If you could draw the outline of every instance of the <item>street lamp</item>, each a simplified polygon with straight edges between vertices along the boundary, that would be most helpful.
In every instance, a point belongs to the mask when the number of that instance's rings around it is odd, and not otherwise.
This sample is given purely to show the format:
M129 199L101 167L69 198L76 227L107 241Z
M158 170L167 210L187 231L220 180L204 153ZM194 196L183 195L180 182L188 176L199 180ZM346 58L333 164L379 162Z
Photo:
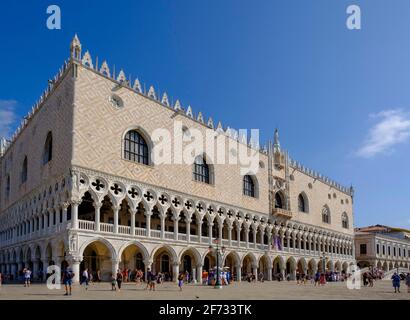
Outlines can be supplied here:
M216 281L214 287L216 289L222 289L222 285L220 281L220 277L219 256L221 250L222 255L225 251L225 247L219 248L218 242L219 242L217 238L216 241L216 248L214 249L212 245L209 246L209 250L215 249L216 259Z

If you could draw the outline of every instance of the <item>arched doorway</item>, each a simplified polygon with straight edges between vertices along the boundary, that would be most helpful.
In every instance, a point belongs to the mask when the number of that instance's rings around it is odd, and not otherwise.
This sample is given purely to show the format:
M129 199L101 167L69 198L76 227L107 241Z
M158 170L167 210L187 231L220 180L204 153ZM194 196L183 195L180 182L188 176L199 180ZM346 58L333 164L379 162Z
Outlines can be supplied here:
M153 262L152 271L156 273L160 272L164 274L164 278L168 279L172 279L174 277L173 272L172 263L174 263L173 258L175 255L171 248L167 247L159 247L155 252L153 256Z
M198 273L197 267L200 263L200 254L194 248L191 248L187 249L181 254L180 259L180 264L179 268L180 272L188 273L189 275L189 281L198 281L202 278L201 277Z
M133 281L135 277L137 271L145 272L145 262L144 251L141 244L134 243L129 245L123 250L121 254L121 258L120 267L123 269L129 269L129 274L130 280Z
M242 278L246 278L247 275L253 274L253 267L256 263L254 257L249 254L247 254L244 258L242 264L242 268L241 272L242 274Z
M269 278L269 272L270 274L268 258L264 255L259 259L258 270L258 279L260 274L263 274L263 278L264 280L268 280Z
M80 265L80 275L86 267L91 274L92 274L94 279L96 279L98 273L100 276L102 281L108 281L111 279L112 269L112 255L111 251L106 244L98 240L87 245L83 252L83 259Z
M283 280L283 275L282 270L283 272L284 266L283 259L280 259L282 258L278 256L274 259L273 264L272 275L272 279L277 280Z
M235 281L239 281L238 276L237 272L238 272L237 268L239 265L239 257L233 251L226 256L224 263L224 267L227 268L225 269L231 272L231 278Z
M291 280L296 280L296 262L294 258L293 257L289 257L286 263L286 277L290 279Z
M308 274L310 277L314 277L315 274L317 270L317 265L315 260L313 259L311 259L308 264Z
M214 255L210 252L208 252L204 259L203 270L208 271L213 270L216 266L216 260Z

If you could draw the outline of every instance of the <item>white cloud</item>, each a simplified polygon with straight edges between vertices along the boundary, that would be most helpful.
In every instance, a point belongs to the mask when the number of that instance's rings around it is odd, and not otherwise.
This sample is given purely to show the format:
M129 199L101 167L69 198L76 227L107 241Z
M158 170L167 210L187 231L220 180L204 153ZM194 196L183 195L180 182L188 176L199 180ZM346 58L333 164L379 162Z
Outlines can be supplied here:
M15 100L1 100L0 98L0 138L1 136L5 137L9 137L12 133L13 125L16 121L17 117L15 110L17 103Z
M371 128L366 139L361 148L356 152L359 157L370 158L380 153L392 152L395 145L406 142L410 137L410 114L405 112L402 110L386 110L377 114L371 115L371 118L377 119L378 122Z

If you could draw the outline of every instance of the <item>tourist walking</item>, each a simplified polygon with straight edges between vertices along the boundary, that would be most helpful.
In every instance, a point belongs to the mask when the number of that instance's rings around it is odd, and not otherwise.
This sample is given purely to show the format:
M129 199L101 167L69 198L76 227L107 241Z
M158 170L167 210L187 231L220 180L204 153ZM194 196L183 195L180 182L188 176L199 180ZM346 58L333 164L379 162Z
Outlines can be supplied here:
M63 272L63 283L65 287L65 296L73 294L72 293L72 279L74 276L74 274L71 269L65 269Z
M82 276L81 284L85 283L83 284L85 284L85 289L88 290L89 279L89 275L90 275L87 268L83 271Z
M31 274L32 274L31 270L28 268L26 268L23 270L25 281L24 287L30 287Z
M118 290L119 292L121 289L121 285L124 279L124 276L122 272L118 269L117 272L116 279Z
M406 283L408 289L408 293L410 293L410 273L408 273L405 279L405 283Z
M111 274L111 291L116 291L117 282L116 277L114 274Z
M155 273L156 272L151 272L151 276L150 279L151 277L150 284L150 292L151 290L155 291L156 282L157 276Z
M2 274L0 271L0 288L2 284Z
M319 282L321 286L324 286L326 283L326 278L324 273L323 272L320 276Z
M400 293L400 283L401 279L399 275L395 272L392 277L391 280L392 278L392 282L395 292L396 293Z
M180 273L178 277L178 285L181 292L182 290L183 283L184 281L184 277L183 273Z

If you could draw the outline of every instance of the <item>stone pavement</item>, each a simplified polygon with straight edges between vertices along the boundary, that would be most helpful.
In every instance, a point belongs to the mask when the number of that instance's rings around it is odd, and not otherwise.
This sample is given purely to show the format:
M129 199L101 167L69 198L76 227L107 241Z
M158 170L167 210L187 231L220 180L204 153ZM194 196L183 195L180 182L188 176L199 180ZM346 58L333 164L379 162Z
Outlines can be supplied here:
M218 290L210 286L185 285L181 293L174 283L157 284L157 290L153 292L144 290L145 284L124 283L121 292L112 292L110 283L91 284L87 291L78 285L73 286L73 296L64 296L63 285L61 290L49 290L45 284L34 284L27 288L20 284L3 284L0 288L0 300L89 300L111 300L115 299L140 300L160 299L169 300L222 300L226 299L239 300L247 300L251 299L260 300L301 299L330 300L335 299L358 300L378 299L379 300L402 299L410 300L410 293L407 293L407 287L402 283L401 294L395 294L390 281L377 281L373 288L363 287L359 290L349 290L344 282L327 284L323 287L315 287L311 284L298 285L294 282L275 282L253 283L243 282L230 285Z

